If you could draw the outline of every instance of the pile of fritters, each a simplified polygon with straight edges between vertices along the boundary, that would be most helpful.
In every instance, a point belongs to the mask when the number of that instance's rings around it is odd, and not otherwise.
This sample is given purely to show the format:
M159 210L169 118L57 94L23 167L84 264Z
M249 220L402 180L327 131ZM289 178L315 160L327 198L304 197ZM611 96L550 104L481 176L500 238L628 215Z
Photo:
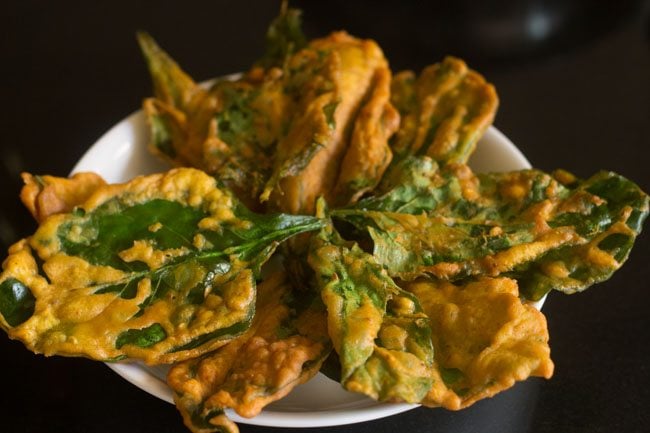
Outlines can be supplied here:
M417 74L407 71L393 75L378 44L339 32L308 42L301 32L299 11L285 8L267 31L267 53L237 80L217 80L208 87L197 84L146 34L137 35L154 82L154 97L144 100L151 150L177 167L165 173L139 177L121 185L109 185L91 172L65 179L25 174L21 198L40 224L35 234L12 245L0 276L0 326L36 353L83 356L102 361L139 360L151 365L173 363L167 379L187 426L194 432L236 432L237 427L223 412L229 408L249 418L322 370L348 390L377 400L461 409L531 376L550 377L553 372L545 318L532 304L553 289L572 294L610 277L625 261L648 212L648 196L629 180L607 171L582 181L563 171L548 174L535 170L477 175L465 164L494 116L499 103L494 88L457 58L447 58Z

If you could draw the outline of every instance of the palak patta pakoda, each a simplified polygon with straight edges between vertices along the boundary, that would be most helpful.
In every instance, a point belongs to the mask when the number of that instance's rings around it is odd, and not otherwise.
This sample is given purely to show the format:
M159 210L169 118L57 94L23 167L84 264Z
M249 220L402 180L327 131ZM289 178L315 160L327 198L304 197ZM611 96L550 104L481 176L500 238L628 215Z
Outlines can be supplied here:
M427 274L439 279L453 281L478 275L493 276L507 275L518 279L522 293L527 299L538 300L552 289L570 293L583 290L593 284L606 279L624 262L641 227L638 221L648 214L648 196L629 180L610 172L601 172L584 181L571 177L571 183L566 185L552 176L537 170L527 170L505 173L474 174L467 165L449 163L441 169L427 157L410 157L401 164L403 173L386 182L398 182L385 194L363 200L351 208L334 210L333 215L369 232L374 244L373 254L392 276L408 280ZM565 172L561 179L568 179Z
M422 400L432 385L429 369L433 361L433 350L428 319L416 299L397 285L374 259L354 244L347 246L331 226L326 226L319 235L312 238L308 260L315 274L316 283L328 312L328 331L341 366L340 382L345 389L364 394L377 400L417 403Z
M268 29L266 53L241 76L200 86L145 32L137 35L153 81L154 95L143 102L151 151L181 168L109 186L96 174L77 174L70 179L24 174L23 201L40 225L35 234L12 245L0 276L0 326L36 353L82 356L105 361L140 360L150 364L173 363L167 379L186 424L194 433L235 433L238 427L224 415L229 408L248 418L323 369L346 389L382 401L417 403L456 411L533 376L549 378L553 372L545 317L530 304L553 289L572 294L610 277L626 260L648 214L648 196L629 180L607 171L583 180L561 170L549 174L536 170L475 174L466 164L481 136L493 120L499 102L494 87L461 60L450 56L416 74L407 70L393 75L378 43L339 31L310 41L301 33L300 12L284 7ZM261 269L283 241L288 241L270 266Z
M249 329L226 346L202 357L178 363L168 373L168 385L173 389L176 403L183 416L185 423L195 431L210 430L217 428L227 432L236 431L223 414L224 408L232 408L242 417L254 417L268 404L285 396L296 386L307 381L316 374L331 348L327 332L325 308L316 291L311 291L302 298L293 293L284 272L279 271L263 280L258 286L257 313Z
M431 370L433 385L425 398L421 401L423 405L433 407L440 406L454 410L462 409L483 398L490 397L504 389L510 388L516 381L524 380L530 376L550 378L553 372L554 366L550 358L549 338L545 318L533 305L523 303L519 297L516 281L508 278L493 278L485 277L461 286L438 280L420 280L409 283L403 286L418 299L430 320L435 357Z
M228 191L217 188L215 179L196 169L177 169L164 174L139 177L125 184L99 187L88 199L68 213L55 214L44 220L34 235L12 246L0 277L0 289L3 299L0 323L12 338L21 339L30 350L48 355L84 356L103 361L133 358L152 364L167 363L195 357L221 346L247 329L254 315L255 279L261 266L272 254L279 242L297 233L316 229L322 225L317 218L285 215L256 215L245 209Z
M403 117L399 130L391 144L398 160L410 155L427 155L442 164L467 162L479 139L493 120L498 106L498 99L495 88L475 71L469 69L463 60L447 56L442 62L426 67L417 78L412 71L402 71L393 78L391 100Z
M397 128L398 114L389 101L390 73L387 62L375 41L357 39L343 32L337 32L325 38L315 40L288 60L287 87L296 93L298 113L289 126L289 132L279 141L275 159L274 173L262 198L271 197L280 209L294 213L313 213L316 198L323 196L330 202L348 200L372 187L378 182L391 158L387 140ZM368 159L364 162L372 167L354 174L349 170L359 164L359 160L354 156L362 151ZM344 196L333 198L336 186ZM354 179L355 175L365 175L369 177ZM368 97L367 103L362 107L363 100ZM347 171L342 171L342 162ZM345 155L352 151L350 158ZM339 172L343 177L339 182Z
M255 85L245 80L216 82L213 89L208 90L196 83L145 33L139 33L138 38L152 77L155 97L145 99L143 106L149 130L149 147L152 152L163 157L177 166L188 166L198 168L208 173L217 175L221 182L236 193L240 199L250 207L257 203L256 197L260 192L272 162L263 150L264 144L268 141L257 137L267 135L275 136L280 125L272 123L273 117L253 120L253 102L260 94L260 88L273 87L273 83ZM274 100L260 96L264 100ZM253 129L254 121L258 129ZM274 110L266 110L272 114Z
M238 80L220 80L207 90L199 86L146 34L140 34L139 39L153 78L155 98L148 98L143 104L150 130L150 147L176 164L194 166L215 174L250 206L257 207L260 202L270 201L272 207L290 213L313 213L316 199L322 195L335 204L346 204L375 187L391 160L392 155L388 141L399 125L399 114L390 101L391 72L382 51L374 41L355 38L344 32L336 32L326 37L305 43L299 27L299 15L288 9L273 23L269 31L266 56ZM289 33L281 38L282 31Z

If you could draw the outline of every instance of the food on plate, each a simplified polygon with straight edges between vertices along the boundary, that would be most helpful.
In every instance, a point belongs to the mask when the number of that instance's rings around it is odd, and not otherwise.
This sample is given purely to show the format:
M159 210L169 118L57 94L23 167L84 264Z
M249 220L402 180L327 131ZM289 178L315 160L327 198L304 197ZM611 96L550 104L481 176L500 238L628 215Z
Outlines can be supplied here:
M404 288L416 297L430 320L435 359L431 369L433 384L428 393L421 401L423 405L433 407L440 406L455 410L466 407L483 398L489 397L530 376L550 378L554 367L550 357L546 319L540 311L520 299L516 281L509 278L482 277L463 286L435 279L421 279L405 284Z
M389 102L390 73L387 62L375 41L357 39L343 32L336 32L327 37L314 40L287 60L286 72L287 88L294 94L296 112L289 124L287 133L279 139L275 156L273 172L261 199L270 198L280 209L294 213L313 213L316 199L322 195L331 203L350 198L378 181L390 159L387 140L397 127L398 114ZM371 176L354 180L347 172L340 180L341 165L360 164L354 154L363 151L369 168L357 174ZM337 187L346 197L336 197L332 194Z
M393 281L382 266L374 260L373 256L360 249L356 244L346 245L330 224L312 239L308 261L315 274L316 285L327 308L328 331L340 363L340 383L347 390L361 393L378 400L420 403L433 384L429 371L433 361L433 351L429 322L417 300Z
M2 324L9 334L37 353L82 356L105 361L129 358L140 359L150 364L168 363L195 357L224 345L249 327L254 314L255 280L261 266L272 254L279 242L295 234L321 227L321 222L315 217L282 215L256 215L247 210L226 190L218 188L215 179L198 170L185 168L161 174L139 177L125 184L100 187L72 212L55 214L44 220L34 235L13 245L3 267L1 289L5 298L2 307Z
M254 84L246 80L217 82L211 89L205 89L194 81L145 33L138 33L138 39L149 68L154 86L154 97L145 99L143 106L149 129L149 147L154 153L162 156L177 166L191 166L215 175L229 188L237 193L240 199L250 206L263 186L272 163L263 148L269 146L280 128L282 107L275 107L275 92L279 87L272 82ZM254 105L270 104L265 110L254 118Z
M246 417L256 416L264 406L285 396L296 386L307 381L317 373L331 349L326 326L326 313L317 291L306 289L300 298L293 292L284 272L279 271L264 279L258 286L257 312L250 327L243 335L224 347L201 357L179 363L172 367L168 375L169 386L174 390L176 403L186 423L196 429L221 427L224 431L233 431L232 423L223 414L224 408L232 408L240 415Z
M411 155L427 155L442 164L449 163L465 163L473 151L479 139L493 120L498 106L498 99L495 88L478 73L469 69L462 60L452 57L447 57L440 63L426 67L417 78L412 71L405 71L398 74L393 79L391 100L403 118L398 132L391 145L398 159Z
M149 364L174 363L167 378L187 427L197 433L238 431L225 410L250 418L323 369L346 389L380 401L405 402L459 410L531 376L550 377L553 372L545 317L531 304L553 289L572 294L610 277L626 260L648 213L648 196L629 180L604 170L583 181L562 170L547 174L535 169L503 173L476 174L465 164L499 105L494 87L459 59L449 57L419 73L392 73L378 44L340 31L309 42L301 32L299 11L285 8L268 29L266 54L238 79L220 79L208 86L199 85L148 35L140 32L138 39L153 80L154 96L143 101L151 151L178 167L164 173L138 177L124 184L108 185L97 175L86 173L67 179L26 174L21 198L40 224L35 234L12 245L0 276L0 326L36 353L82 356L104 361L139 360Z
M388 140L398 127L399 115L390 102L391 72L381 50L374 41L355 38L342 31L304 44L304 38L291 34L280 41L274 40L281 28L295 26L295 12L287 12L278 18L269 31L267 57L237 80L219 80L208 89L198 86L147 34L140 34L139 39L153 78L155 97L147 99L144 104L150 130L151 148L179 165L190 165L213 173L252 207L270 200L271 207L290 213L313 213L315 201L321 195L334 204L344 204L357 199L377 184L392 158Z
M579 180L565 172L558 174L559 180L538 170L527 170L505 173L474 174L467 165L449 163L441 168L427 157L409 157L402 162L400 177L390 180L396 185L384 194L363 200L351 207L333 211L333 216L347 221L368 232L374 244L373 255L388 271L391 276L409 280L427 274L438 279L453 281L479 275L515 277L519 282L521 294L527 299L538 300L552 289L572 293L609 278L623 263L641 229L640 219L648 213L648 197L636 185L619 175L603 171L585 180Z

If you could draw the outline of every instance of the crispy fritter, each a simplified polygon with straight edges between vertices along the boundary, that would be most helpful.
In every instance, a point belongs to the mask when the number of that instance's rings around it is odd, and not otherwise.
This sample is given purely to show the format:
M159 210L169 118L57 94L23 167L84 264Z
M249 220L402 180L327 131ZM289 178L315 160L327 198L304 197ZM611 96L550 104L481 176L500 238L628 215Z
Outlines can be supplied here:
M217 82L208 90L194 82L155 42L148 34L140 33L138 38L149 67L154 85L154 97L145 99L143 106L149 129L150 140L149 147L152 152L163 157L175 165L195 167L215 175L250 207L260 207L257 198L267 178L272 163L266 152L268 147L277 140L285 107L278 82L279 74L275 71L265 75L252 73L237 81L222 80Z
M373 255L388 269L390 275L409 280L425 275L452 281L475 275L497 276L507 275L518 279L523 296L536 301L552 289L573 293L608 278L624 262L648 212L649 197L629 180L610 172L600 172L586 180L575 180L571 185L564 186L552 176L537 170L526 170L504 173L474 174L466 165L449 163L441 169L428 157L409 157L400 162L401 173L392 173L385 181L390 187L386 193L362 201L353 207L331 211L335 217L347 221L368 232L374 243Z
M210 422L214 415L226 408L233 408L240 416L254 417L268 404L285 396L296 386L308 380L316 374L331 347L327 333L325 310L316 293L308 294L302 293L306 298L298 301L291 289L283 272L277 272L258 285L257 313L248 331L217 351L199 358L180 363L172 367L168 375L168 383L175 392L176 403L188 427L194 432L217 431L223 419L218 417L216 422Z
M12 246L0 277L0 289L3 299L0 309L0 324L12 338L21 339L30 350L48 355L86 356L97 360L114 360L128 357L141 359L150 364L165 363L194 357L221 346L247 329L254 313L255 275L280 241L302 231L318 229L322 224L317 218L282 215L256 215L247 210L226 191L218 188L215 179L195 169L176 169L164 174L139 177L125 184L101 187L71 213L53 215L43 222L34 235Z
M236 81L220 80L209 90L201 89L147 34L140 34L139 39L153 78L155 97L145 100L144 107L150 132L150 147L177 165L197 167L215 175L250 206L258 207L257 199L271 202L272 207L286 212L312 214L317 196L324 196L333 203L346 203L355 200L378 183L392 157L388 141L399 125L399 115L390 102L391 73L382 52L374 41L355 38L344 32L335 32L327 37L314 40L302 48L296 35L284 35L292 43L271 44L266 58ZM276 36L282 31L295 33L295 24L276 27L272 33ZM294 22L290 12L286 12L279 22Z
M341 167L355 124L355 119L359 119L352 152L358 152L367 147L366 151L379 153L377 160L367 162L378 166L367 171L373 176L369 184L377 182L389 160L386 141L395 129L396 115L388 100L386 92L387 80L390 75L386 59L375 41L357 39L344 32L336 32L325 38L313 40L303 49L290 58L285 69L285 89L297 99L297 110L290 123L288 133L279 141L275 159L274 173L266 189L263 198L271 197L279 209L293 213L313 213L317 196L325 196L331 203ZM376 129L370 131L367 117L385 121L386 125L376 125ZM358 114L366 97L370 100L359 118ZM341 187L349 188L347 178L343 175ZM351 198L357 190L352 184L352 193L346 192ZM364 134L374 134L376 138L365 137ZM353 163L349 158L346 169Z
M361 109L355 121L349 146L342 161L336 186L332 198L337 205L345 205L355 202L364 194L374 189L381 179L392 158L392 153L388 144L388 140L397 130L400 120L398 112L390 103L390 90L391 72L386 66L378 69L373 80L371 92Z
M356 245L346 246L328 226L318 236L314 236L309 255L309 263L316 275L316 281L328 314L328 330L341 365L340 382L345 389L364 394L378 400L417 403L424 397L432 384L429 372L433 358L429 323L416 298L400 289L371 255L364 252Z
M216 139L216 126L214 116L218 107L218 101L191 79L167 53L162 50L147 33L138 33L138 40L152 77L155 97L144 100L143 106L150 132L150 151L167 158L176 165L206 169L207 165L204 161L205 148L218 145L210 143Z
M482 76L469 68L461 59L447 56L442 62L426 67L416 79L414 72L408 71L399 73L394 77L392 87L392 100L402 116L402 124L391 145L399 159L409 155L426 155L443 164L450 163L465 163L473 151L479 139L493 120L498 106L498 99L494 86L486 82Z
M430 320L435 359L431 372L434 384L421 404L432 407L439 406L454 410L462 409L481 399L490 397L531 376L550 378L554 367L550 357L547 327L545 317L531 305L522 303L519 297L516 281L506 278L483 278L460 287L444 281L422 280L406 284L404 288L416 296Z

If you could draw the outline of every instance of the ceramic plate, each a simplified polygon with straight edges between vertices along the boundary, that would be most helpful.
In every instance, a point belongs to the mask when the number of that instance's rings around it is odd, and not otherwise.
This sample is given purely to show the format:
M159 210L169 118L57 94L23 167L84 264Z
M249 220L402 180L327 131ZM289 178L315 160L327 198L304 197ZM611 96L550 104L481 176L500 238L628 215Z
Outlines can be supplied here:
M318 427L348 424L381 418L409 410L418 406L414 405L380 403L360 395L344 391L338 383L319 374L310 381L298 387L287 397L266 407L257 417L249 419L241 418L231 411L226 412L234 422L277 427ZM139 111L126 118L107 132L91 147L74 167L73 172L86 171L95 171L111 183L124 182L138 175L154 173L167 170L170 166L148 153L146 144L148 139L143 112ZM517 170L530 167L529 163L516 146L494 127L490 127L480 142L469 164L476 172ZM172 403L172 393L165 383L166 366L149 367L138 363L113 363L107 365L126 380L152 395Z

